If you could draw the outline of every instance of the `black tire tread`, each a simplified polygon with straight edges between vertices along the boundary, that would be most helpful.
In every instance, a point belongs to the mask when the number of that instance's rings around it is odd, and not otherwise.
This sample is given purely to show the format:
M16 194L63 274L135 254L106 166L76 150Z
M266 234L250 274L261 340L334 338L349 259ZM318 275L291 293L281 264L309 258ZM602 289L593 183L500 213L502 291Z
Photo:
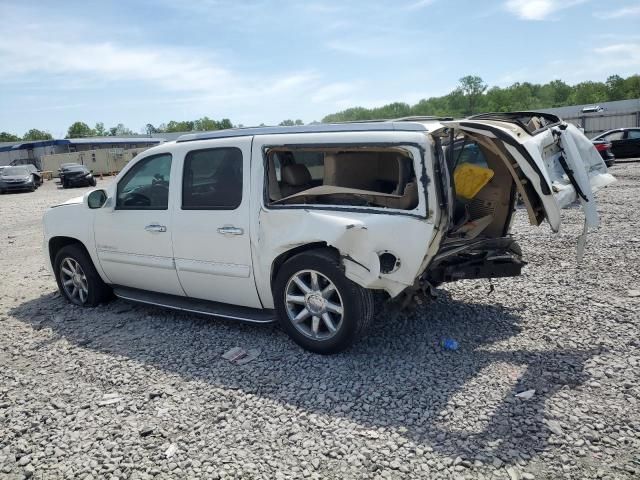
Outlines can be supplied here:
M89 282L89 296L87 302L83 305L89 307L94 307L101 303L108 301L112 296L112 290L102 279L95 268L93 262L82 244L78 243L74 243L66 246L60 249L55 256L54 265L55 276L61 295L66 298L66 296L62 287L59 275L59 266L64 257L73 257L79 262Z

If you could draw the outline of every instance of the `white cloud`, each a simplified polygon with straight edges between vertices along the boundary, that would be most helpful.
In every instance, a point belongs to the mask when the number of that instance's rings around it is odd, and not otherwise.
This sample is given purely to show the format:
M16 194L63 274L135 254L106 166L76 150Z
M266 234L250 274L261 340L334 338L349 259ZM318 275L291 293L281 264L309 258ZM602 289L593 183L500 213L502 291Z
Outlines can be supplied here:
M405 6L405 9L410 10L416 10L421 9L434 3L436 1L434 0L419 0Z
M615 10L603 12L593 13L597 18L614 19L618 18L640 16L640 5L633 6L623 7Z
M525 20L546 20L554 13L560 10L568 8L585 2L587 0L507 0L504 5L507 10L515 15L519 18Z

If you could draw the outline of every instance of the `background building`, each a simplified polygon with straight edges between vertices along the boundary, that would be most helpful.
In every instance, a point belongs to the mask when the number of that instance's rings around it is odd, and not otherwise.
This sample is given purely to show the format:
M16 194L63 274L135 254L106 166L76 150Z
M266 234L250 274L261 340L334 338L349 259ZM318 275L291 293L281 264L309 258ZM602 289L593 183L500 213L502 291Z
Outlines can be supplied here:
M0 165L21 164L35 164L39 169L56 171L60 163L77 163L86 164L91 169L93 162L95 165L94 174L106 173L120 170L114 170L110 168L126 157L127 161L140 152L146 149L164 142L165 138L140 137L124 138L112 137L103 137L49 140L25 142L0 143Z
M562 107L547 109L541 109L542 112L547 112L557 115L566 121L582 128L586 136L591 138L604 131L620 128L640 127L640 99L630 99L617 101Z

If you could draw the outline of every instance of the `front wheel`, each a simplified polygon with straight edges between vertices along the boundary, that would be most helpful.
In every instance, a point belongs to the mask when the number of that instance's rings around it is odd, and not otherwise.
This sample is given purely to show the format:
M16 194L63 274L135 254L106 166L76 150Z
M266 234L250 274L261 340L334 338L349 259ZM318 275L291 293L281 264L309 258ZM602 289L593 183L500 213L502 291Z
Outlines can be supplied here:
M111 293L110 288L102 281L86 251L79 245L69 245L61 249L55 257L54 268L59 289L61 293L69 302L81 306L95 306L109 298Z
M291 258L279 270L274 283L274 299L281 326L294 341L307 350L322 354L330 354L342 351L364 334L373 317L373 298L370 291L361 287L345 277L340 267L338 254L328 248L301 253Z

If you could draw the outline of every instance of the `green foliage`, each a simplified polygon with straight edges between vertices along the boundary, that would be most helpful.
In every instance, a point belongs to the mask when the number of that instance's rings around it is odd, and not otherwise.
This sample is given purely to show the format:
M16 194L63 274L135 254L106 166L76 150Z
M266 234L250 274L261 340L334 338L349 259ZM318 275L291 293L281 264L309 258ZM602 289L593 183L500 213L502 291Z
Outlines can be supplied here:
M94 132L95 136L104 136L108 135L108 133L105 128L103 122L97 122L94 128Z
M90 137L95 135L94 130L90 128L87 124L83 122L77 121L72 124L68 129L68 132L66 138L77 138Z
M125 127L121 122L114 127L110 127L108 135L111 136L127 136L134 135L134 132L129 129Z
M13 134L6 132L2 131L4 132L0 132L0 142L17 142L21 140L19 137Z
M404 103L394 103L371 109L360 107L354 107L323 117L323 123L399 118L407 116L444 116L461 117L480 112L499 112L529 110L579 104L594 104L609 101L640 98L640 75L634 75L625 79L617 75L610 76L606 82L584 82L571 86L560 80L554 80L545 84L535 84L527 82L518 82L504 88L494 86L489 89L480 76L469 75L460 79L460 85L447 95L423 99L411 106Z
M50 133L36 129L31 129L23 136L23 140L28 141L45 140L49 140L54 139Z

